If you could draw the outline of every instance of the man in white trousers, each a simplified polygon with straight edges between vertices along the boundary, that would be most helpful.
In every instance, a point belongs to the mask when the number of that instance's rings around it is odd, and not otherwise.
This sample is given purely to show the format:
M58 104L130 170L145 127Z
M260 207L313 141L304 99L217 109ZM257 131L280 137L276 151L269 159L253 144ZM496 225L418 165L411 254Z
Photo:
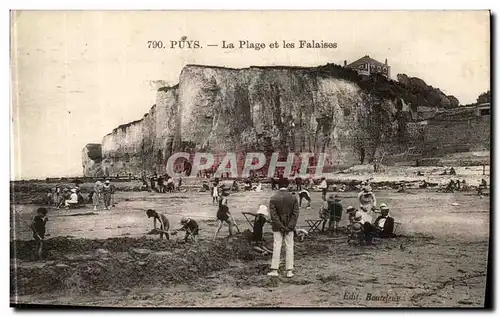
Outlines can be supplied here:
M288 179L281 179L279 182L279 190L271 197L269 206L270 211L271 223L274 237L273 252L271 267L271 271L266 275L271 276L279 276L278 272L280 261L280 254L283 240L285 241L286 253L286 276L290 278L293 277L294 257L294 234L295 228L299 214L299 209L298 202L295 196L288 191L288 187L289 183Z

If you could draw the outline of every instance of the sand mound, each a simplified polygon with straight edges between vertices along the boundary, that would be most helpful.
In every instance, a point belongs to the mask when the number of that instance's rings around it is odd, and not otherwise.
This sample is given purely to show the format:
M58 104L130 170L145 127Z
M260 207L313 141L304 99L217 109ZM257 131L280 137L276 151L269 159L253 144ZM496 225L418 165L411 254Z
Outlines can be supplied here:
M257 258L246 239L240 238L232 240L222 239L208 243L187 243L163 240L123 238L100 240L72 239L58 237L47 241L46 246L47 252L46 261L40 263L34 262L25 262L20 265L13 264L11 268L12 292L20 295L58 291L72 294L95 293L101 291L117 291L142 285L156 286L189 281L227 267L230 260L252 260ZM11 251L11 256L20 259L30 260L35 246L32 241L16 241Z

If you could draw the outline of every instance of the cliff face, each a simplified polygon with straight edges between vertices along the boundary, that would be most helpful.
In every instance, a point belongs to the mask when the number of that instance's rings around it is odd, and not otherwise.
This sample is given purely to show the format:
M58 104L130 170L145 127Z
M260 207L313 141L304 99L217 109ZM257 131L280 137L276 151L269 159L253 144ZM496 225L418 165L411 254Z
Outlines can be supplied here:
M92 144L92 143L85 146L82 151L82 159L83 175L90 176L102 176L101 164L102 160L102 149L101 144Z
M204 151L213 153L261 151L266 152L326 152L332 157L331 164L350 164L373 159L381 147L395 143L404 144L404 123L396 106L397 98L383 99L361 88L356 82L320 72L317 68L265 67L258 68L235 69L189 65L181 71L179 83L176 87L158 89L156 103L142 119L116 128L113 132L105 136L102 143L102 169L105 175L150 173L154 171L163 172L167 159L172 153L182 151Z

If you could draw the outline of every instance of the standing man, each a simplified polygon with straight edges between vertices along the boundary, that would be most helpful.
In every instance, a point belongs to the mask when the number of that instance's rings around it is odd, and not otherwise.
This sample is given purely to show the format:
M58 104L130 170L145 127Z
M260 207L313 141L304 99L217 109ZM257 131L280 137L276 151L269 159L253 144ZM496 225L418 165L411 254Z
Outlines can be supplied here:
M164 179L163 175L160 175L157 180L158 185L158 189L160 193L165 193L165 190Z
M295 179L296 187L297 192L300 192L302 189L303 181L301 177L299 176L298 175Z
M293 272L294 260L294 233L299 214L299 209L298 202L295 196L288 191L288 187L289 183L287 179L281 178L279 185L279 191L270 198L270 211L271 221L274 239L272 260L271 267L271 272L268 273L268 276L278 276L278 272L280 261L280 256L283 239L285 240L286 254L286 275L289 279L294 276Z
M150 181L150 185L151 189L153 192L156 191L156 182L157 180L156 173L155 173L151 176Z

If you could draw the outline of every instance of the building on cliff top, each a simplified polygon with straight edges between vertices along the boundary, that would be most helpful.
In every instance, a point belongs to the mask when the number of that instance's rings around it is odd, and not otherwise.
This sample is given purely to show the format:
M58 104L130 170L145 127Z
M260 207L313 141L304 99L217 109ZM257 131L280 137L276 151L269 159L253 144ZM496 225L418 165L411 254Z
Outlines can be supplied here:
M368 55L365 56L347 65L347 61L344 61L344 67L350 68L358 72L359 75L365 76L369 76L373 74L381 74L386 77L390 79L390 68L391 68L388 64L387 59L385 59L385 63L382 63L372 58Z

